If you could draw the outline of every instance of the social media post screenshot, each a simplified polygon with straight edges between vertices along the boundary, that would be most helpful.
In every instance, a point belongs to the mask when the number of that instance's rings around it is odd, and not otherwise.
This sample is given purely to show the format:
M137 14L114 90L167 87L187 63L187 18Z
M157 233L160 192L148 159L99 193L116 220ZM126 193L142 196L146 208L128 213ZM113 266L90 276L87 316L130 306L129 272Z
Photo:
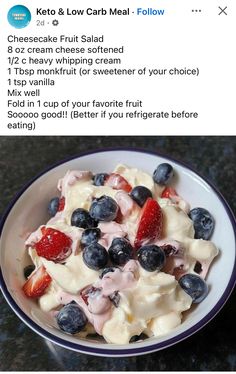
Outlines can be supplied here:
M234 49L236 0L90 0L24 1L5 0L0 3L0 190L0 358L0 371L58 372L71 371L158 372L236 370L235 308L236 258L236 206L234 197L236 148L235 112L236 56Z
M92 0L86 1L50 2L43 0L39 2L25 1L21 4L16 4L12 1L1 2L0 8L1 34L1 117L0 134L5 135L99 135L190 134L196 135L223 134L233 135L236 117L234 91L236 74L235 69L236 61L234 49L235 21L236 8L234 0L220 1L213 0L203 1L186 0L172 1L96 1Z

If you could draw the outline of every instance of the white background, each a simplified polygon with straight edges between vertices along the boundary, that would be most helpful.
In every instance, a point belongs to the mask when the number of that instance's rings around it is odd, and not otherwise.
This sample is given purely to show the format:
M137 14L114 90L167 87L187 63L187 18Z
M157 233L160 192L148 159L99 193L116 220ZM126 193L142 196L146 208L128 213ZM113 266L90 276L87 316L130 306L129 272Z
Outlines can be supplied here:
M236 61L235 46L236 5L234 0L196 0L130 1L116 0L112 1L72 0L51 2L42 0L38 2L26 1L21 3L30 9L32 16L31 24L23 29L15 29L8 24L6 17L9 8L19 2L7 1L1 2L0 8L1 80L1 108L0 135L160 135L215 135L219 134L236 135L235 125L236 121L235 108ZM71 120L67 119L36 120L36 128L34 132L22 129L8 130L7 124L14 121L7 118L8 63L7 58L7 34L20 36L47 35L104 35L104 47L124 46L125 53L119 56L122 60L122 65L115 65L92 66L92 68L141 68L145 67L160 68L183 67L200 68L200 77L166 77L156 76L152 78L145 77L117 76L94 77L64 76L50 77L56 80L56 86L41 86L41 100L74 101L109 100L143 100L143 106L140 110L153 112L166 111L186 111L199 113L198 119L153 119L149 120L137 119L92 120L86 119ZM136 11L138 7L144 8L165 9L165 16L93 16L36 16L36 5L45 9L84 9L91 7L95 9L115 7ZM228 16L220 15L218 6L227 7ZM45 21L46 26L36 26L36 20ZM58 27L51 25L52 19L58 19L59 23ZM192 9L202 9L201 13L192 12ZM84 46L81 44L73 45L68 42L69 47ZM34 56L39 58L46 57L42 55ZM15 111L22 111L21 107Z

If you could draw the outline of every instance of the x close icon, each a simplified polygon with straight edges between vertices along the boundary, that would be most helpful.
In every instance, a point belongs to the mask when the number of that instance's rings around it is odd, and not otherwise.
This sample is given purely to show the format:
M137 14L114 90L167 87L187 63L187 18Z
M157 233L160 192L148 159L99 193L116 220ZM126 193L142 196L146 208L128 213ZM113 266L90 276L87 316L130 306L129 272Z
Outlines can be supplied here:
M219 7L220 13L219 11L218 15L224 14L227 15L226 8L227 10L227 6L226 6L223 8L219 6L218 9Z

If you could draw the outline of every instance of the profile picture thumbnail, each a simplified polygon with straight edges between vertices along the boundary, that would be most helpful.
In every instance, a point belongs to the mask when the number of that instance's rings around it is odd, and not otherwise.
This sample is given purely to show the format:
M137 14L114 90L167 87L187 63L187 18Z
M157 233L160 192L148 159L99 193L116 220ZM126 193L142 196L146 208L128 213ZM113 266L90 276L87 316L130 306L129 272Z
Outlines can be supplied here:
M10 25L18 29L26 27L30 22L31 20L31 13L29 9L26 6L22 5L16 5L11 8L10 9L8 12L7 18Z

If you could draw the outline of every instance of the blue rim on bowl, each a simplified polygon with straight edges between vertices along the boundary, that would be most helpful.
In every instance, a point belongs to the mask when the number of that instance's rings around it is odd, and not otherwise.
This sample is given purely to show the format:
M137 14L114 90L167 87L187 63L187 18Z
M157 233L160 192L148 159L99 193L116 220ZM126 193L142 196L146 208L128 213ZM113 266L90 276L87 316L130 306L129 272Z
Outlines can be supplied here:
M8 303L22 321L41 336L62 347L83 353L94 355L104 355L112 357L139 355L150 353L169 347L187 338L205 326L222 308L228 299L236 283L236 256L232 272L232 273L227 286L224 292L212 310L208 314L192 327L174 337L161 342L148 345L148 346L125 349L118 348L120 349L99 348L99 346L95 348L82 345L83 344L69 342L54 335L42 328L28 317L19 307L12 297L8 290L3 277L1 268L0 271L0 285L2 292ZM33 182L50 170L69 161L89 155L103 152L118 151L123 151L144 153L165 158L176 163L177 164L186 168L193 172L205 181L212 189L216 194L223 205L232 225L234 233L234 240L236 244L236 221L232 211L225 199L222 195L212 183L187 164L174 158L161 153L149 151L138 148L108 148L85 152L58 162L47 168L40 173L26 184L12 200L2 217L0 224L0 238L1 236L5 222L10 212L14 205L23 193L30 187Z

